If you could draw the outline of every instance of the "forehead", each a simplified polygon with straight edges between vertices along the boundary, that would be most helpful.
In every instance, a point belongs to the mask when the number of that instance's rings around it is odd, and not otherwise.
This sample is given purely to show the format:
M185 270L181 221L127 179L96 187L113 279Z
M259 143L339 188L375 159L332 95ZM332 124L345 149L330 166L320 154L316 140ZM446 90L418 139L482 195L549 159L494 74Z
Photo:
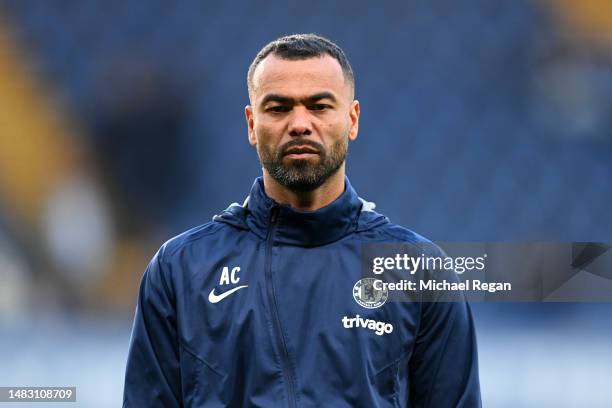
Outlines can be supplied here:
M279 58L273 55L268 55L256 68L253 75L253 91L256 100L270 93L281 94L287 96L304 96L323 91L330 91L339 96L348 95L350 87L344 76L341 65L336 59L328 55L300 60L287 60Z

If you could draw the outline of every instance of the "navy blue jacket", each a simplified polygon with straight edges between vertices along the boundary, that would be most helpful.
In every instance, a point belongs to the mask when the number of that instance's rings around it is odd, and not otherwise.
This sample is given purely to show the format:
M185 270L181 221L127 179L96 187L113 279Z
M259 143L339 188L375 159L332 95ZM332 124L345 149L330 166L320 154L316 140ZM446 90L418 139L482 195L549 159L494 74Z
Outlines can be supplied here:
M380 307L370 309L358 304L353 296L354 284L362 278L360 249L366 243L427 243L423 237L397 225L372 210L372 205L359 198L347 179L344 193L331 204L314 212L304 213L276 203L265 195L262 179L256 179L245 205L233 204L211 222L186 232L165 243L151 261L142 279L128 357L124 394L124 407L338 407L479 407L480 399L475 332L469 305L465 302L388 302ZM372 326L347 328L343 323L343 317L382 322L379 331ZM393 332L383 332L383 323L392 324Z

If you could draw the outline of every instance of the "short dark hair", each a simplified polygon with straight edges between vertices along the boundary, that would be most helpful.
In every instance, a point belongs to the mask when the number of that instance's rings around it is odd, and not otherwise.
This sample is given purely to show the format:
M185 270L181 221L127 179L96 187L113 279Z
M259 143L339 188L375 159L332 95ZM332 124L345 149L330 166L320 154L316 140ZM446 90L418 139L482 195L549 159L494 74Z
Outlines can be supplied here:
M337 45L328 39L318 35L312 34L294 34L281 37L265 45L258 53L250 65L247 76L247 81L249 96L252 92L254 71L261 61L271 54L285 60L303 60L322 56L326 54L332 57L338 61L342 69L345 79L349 82L354 93L355 82L354 75L350 64L343 50Z

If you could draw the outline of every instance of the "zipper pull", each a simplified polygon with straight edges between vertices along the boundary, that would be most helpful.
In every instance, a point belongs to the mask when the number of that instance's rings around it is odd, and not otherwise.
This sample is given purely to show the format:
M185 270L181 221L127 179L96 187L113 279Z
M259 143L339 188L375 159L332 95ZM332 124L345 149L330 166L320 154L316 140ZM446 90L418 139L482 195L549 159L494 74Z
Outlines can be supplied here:
M271 208L270 217L270 222L271 224L275 224L277 222L279 209L279 208L275 206Z

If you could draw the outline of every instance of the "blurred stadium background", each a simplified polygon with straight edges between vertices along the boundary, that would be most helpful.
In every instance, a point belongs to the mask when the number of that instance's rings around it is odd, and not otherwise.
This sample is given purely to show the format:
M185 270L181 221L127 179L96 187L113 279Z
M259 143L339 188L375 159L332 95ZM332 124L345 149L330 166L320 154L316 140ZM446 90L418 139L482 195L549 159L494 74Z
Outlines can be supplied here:
M103 407L120 406L124 366L138 281L149 258L164 240L188 228L205 222L231 202L241 200L260 171L255 153L247 142L242 108L248 103L245 80L248 65L258 49L274 37L295 32L315 32L330 37L345 49L356 73L357 96L363 106L360 137L351 147L348 170L353 186L393 220L436 240L523 240L612 241L612 3L606 0L425 1L353 2L159 1L1 0L0 15L0 385L77 385L78 403L70 406ZM609 407L612 403L612 304L478 304L474 306L477 319L484 407Z

